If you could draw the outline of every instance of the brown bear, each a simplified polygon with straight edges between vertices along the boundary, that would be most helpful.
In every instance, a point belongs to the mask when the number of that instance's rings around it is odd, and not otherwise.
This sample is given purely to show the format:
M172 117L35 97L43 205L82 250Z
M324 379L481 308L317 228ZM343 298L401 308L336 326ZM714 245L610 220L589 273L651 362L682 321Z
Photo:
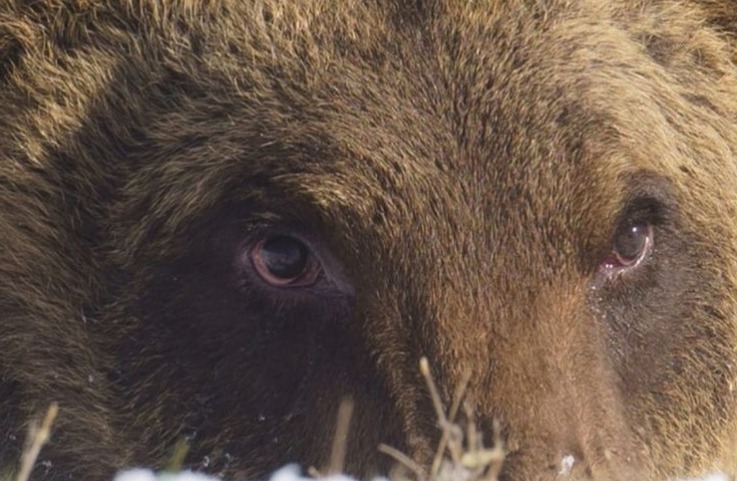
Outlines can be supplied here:
M103 481L126 466L162 467L180 441L190 446L184 466L236 478L257 478L290 461L320 467L327 463L340 399L350 396L355 404L346 456L346 472L366 476L387 471L391 461L376 451L379 443L391 444L425 467L433 457L440 431L417 361L426 355L446 406L465 372L471 373L465 397L488 444L498 421L506 453L500 480L655 480L720 470L737 475L737 123L736 10L731 1L609 0L2 0L0 15L0 463L12 467L20 458L28 424L56 401L61 410L34 472L35 480Z

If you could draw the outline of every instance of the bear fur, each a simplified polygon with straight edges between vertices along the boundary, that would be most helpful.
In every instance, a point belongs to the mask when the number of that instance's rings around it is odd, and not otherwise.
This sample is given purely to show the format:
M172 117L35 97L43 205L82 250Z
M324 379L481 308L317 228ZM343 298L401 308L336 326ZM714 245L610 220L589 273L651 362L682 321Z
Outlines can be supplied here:
M178 442L188 443L187 467L241 479L260 477L289 461L321 467L327 464L339 402L349 395L355 403L346 457L346 471L364 476L386 472L391 463L375 447L388 442L426 466L431 461L440 431L417 361L427 355L445 404L468 371L467 400L489 442L494 420L500 421L507 454L501 480L556 480L564 455L576 460L568 479L607 480L663 479L721 470L737 476L737 99L736 10L729 0L528 0L489 1L364 0L3 0L0 14L0 463L13 466L21 456L27 426L56 401L60 409L51 440L43 449L32 479L102 481L124 466L164 466ZM281 287L265 282L253 260L257 247L277 235L304 241L318 274L310 285Z

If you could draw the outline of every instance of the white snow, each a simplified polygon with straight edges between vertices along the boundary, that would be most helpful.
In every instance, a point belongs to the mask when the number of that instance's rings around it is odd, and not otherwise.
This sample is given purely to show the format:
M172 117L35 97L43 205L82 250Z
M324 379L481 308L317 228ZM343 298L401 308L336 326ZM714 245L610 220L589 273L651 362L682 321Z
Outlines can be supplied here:
M561 468L558 474L561 476L567 476L571 473L573 466L575 463L575 457L572 455L565 455L561 460Z
M145 469L132 469L118 474L113 481L224 481L219 478L199 473L189 471L185 471L178 473L161 473L157 474L152 471ZM295 464L290 464L274 472L270 477L268 481L316 481L312 478L303 476L299 467ZM347 475L331 475L319 479L322 481L357 481ZM389 481L384 478L378 478L373 481Z
M157 474L149 470L143 469L134 469L119 473L112 481L224 481L218 478L199 473L188 471L177 473L163 473ZM314 479L302 475L298 465L292 464L284 467L274 472L271 476L268 481L314 481ZM730 481L727 476L720 474L713 474L700 478L692 478L672 481ZM357 481L347 475L332 475L320 479L320 481ZM569 461L572 468L573 460L572 456L570 460L565 457L562 462L562 469L568 467ZM378 478L374 481L388 481L384 478Z

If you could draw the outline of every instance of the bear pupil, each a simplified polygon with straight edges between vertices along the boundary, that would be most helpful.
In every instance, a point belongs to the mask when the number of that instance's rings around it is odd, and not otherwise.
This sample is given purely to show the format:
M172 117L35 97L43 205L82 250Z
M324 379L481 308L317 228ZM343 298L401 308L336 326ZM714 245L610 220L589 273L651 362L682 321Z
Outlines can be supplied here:
M307 248L303 243L293 237L285 236L277 236L265 242L262 247L261 254L264 264L273 276L283 279L292 279L297 277L306 270L309 254Z
M637 259L641 254L645 247L648 231L647 225L642 224L629 225L616 237L615 249L621 258L633 261Z

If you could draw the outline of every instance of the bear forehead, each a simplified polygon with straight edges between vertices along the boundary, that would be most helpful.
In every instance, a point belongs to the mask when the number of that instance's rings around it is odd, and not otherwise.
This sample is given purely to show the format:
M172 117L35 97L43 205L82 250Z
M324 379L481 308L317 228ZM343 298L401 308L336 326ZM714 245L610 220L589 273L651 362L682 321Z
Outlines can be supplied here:
M445 214L455 216L458 204L495 212L523 207L542 219L571 199L573 185L595 185L610 197L620 197L628 173L652 167L648 155L622 155L622 119L633 112L625 105L617 112L597 101L622 89L630 79L609 82L610 89L567 66L573 57L595 48L606 49L607 33L597 31L604 44L572 38L567 50L542 57L539 44L556 38L555 32L537 34L528 44L503 44L494 23L483 24L474 17L450 12L444 25L393 21L372 12L387 40L368 53L365 40L354 50L340 28L344 24L315 17L301 31L295 18L287 43L274 16L247 38L235 38L230 31L227 44L211 32L197 36L189 32L187 49L171 51L171 39L159 39L158 52L172 62L153 65L150 75L158 77L144 92L127 94L143 98L139 123L145 138L132 148L127 147L128 157L146 164L140 181L167 185L172 194L186 197L171 206L200 194L225 191L231 199L240 196L257 200L273 191L283 198L285 192L325 211L423 210L455 207ZM480 30L472 37L454 45L445 31L476 21ZM305 47L314 31L332 38L313 52ZM178 158L200 158L202 170L182 169ZM589 188L574 205L597 204ZM207 189L208 182L222 187L224 178L230 179L231 189ZM603 202L609 218L614 214L614 203ZM605 78L607 64L596 67ZM221 201L199 199L203 206ZM138 91L141 83L131 83L128 88ZM296 63L288 54L305 56ZM376 206L392 198L395 205ZM263 34L261 46L252 35ZM111 89L125 88L112 82Z
M151 218L172 228L188 222L179 212L201 216L226 201L243 201L278 208L280 201L297 216L312 212L323 218L375 219L369 214L378 210L397 228L408 219L437 220L437 226L462 225L479 228L524 227L539 224L604 238L608 232L596 232L596 224L616 216L632 173L653 170L678 186L690 182L685 170L702 156L676 134L679 127L719 113L703 98L685 105L679 90L688 79L670 78L659 63L625 29L616 7L581 1L549 12L543 4L529 7L517 2L463 6L430 2L422 8L390 3L376 5L356 3L337 10L326 1L303 4L228 2L212 7L197 4L175 12L144 1L138 10L122 7L115 22L79 35L76 29L56 41L68 46L62 57L70 71L49 70L58 90L68 98L68 109L85 117L68 127L89 153L102 143L114 144L103 153L126 174L124 211L145 209ZM700 135L713 141L710 147L715 158L728 158L729 147L704 124ZM52 94L33 92L42 97L37 115L46 119L48 110L65 111ZM667 106L676 101L683 107L683 118L668 117ZM90 6L90 15L108 6ZM383 225L361 225L370 231Z

